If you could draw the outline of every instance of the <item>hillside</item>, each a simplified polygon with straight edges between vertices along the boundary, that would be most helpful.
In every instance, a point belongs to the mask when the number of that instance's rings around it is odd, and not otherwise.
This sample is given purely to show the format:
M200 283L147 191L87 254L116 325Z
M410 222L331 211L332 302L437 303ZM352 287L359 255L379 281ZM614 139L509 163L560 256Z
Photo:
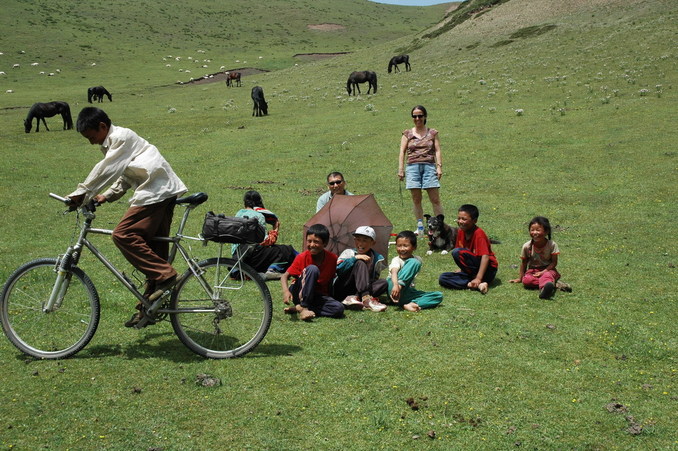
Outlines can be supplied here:
M415 227L410 195L396 175L402 130L412 127L411 107L422 104L428 109L427 125L439 131L443 163L441 195L446 222L453 225L459 205L470 202L480 208L479 226L502 243L491 245L500 267L488 293L443 289L444 301L434 309L411 314L391 304L385 312L350 311L340 320L322 318L306 323L284 314L279 282L268 282L275 307L271 327L262 344L245 357L226 361L202 360L183 347L166 321L140 331L123 328L135 300L87 251L80 265L97 287L103 316L94 340L71 360L35 362L0 338L2 446L9 449L270 449L591 450L675 449L678 347L674 321L678 314L674 284L678 252L676 220L678 65L678 3L674 0L468 0L452 10L446 5L423 9L381 6L362 0L211 2L192 0L153 3L111 0L108 15L65 0L6 0L0 21L6 32L0 47L0 146L3 162L0 172L0 281L29 259L59 256L74 238L76 217L46 195L71 192L101 158L101 153L74 131L63 131L60 117L46 119L51 131L25 133L22 123L33 101L69 101L74 115L87 104L86 87L104 84L114 95L100 104L116 124L133 129L158 147L191 192L207 192L210 199L193 212L185 230L197 236L206 212L233 214L242 207L245 190L256 189L282 222L278 242L303 250L303 225L312 217L330 171L342 171L351 193L373 195L397 232ZM536 215L549 217L560 252L557 269L574 290L544 300L517 282L521 246L529 239L527 223ZM415 286L424 291L440 290L439 274L457 269L449 255L426 255L427 239L420 239L415 253L424 261ZM222 67L254 67L240 87L184 81ZM378 75L378 93L347 96L346 79L353 70L374 70ZM127 208L126 198L97 209L96 227L112 228ZM262 86L268 105L268 116L252 117L252 87ZM110 239L94 236L96 246L122 268L129 268ZM215 257L220 248L197 240L188 246L196 261ZM408 52L413 70L387 73L388 59ZM199 387L196 376L208 374L223 381L219 387ZM296 53L345 52L333 58L293 58Z
M418 32L438 22L444 14L445 4L417 9L417 14L409 14L412 8L373 3L365 0L304 0L300 1L270 0L207 2L197 0L158 2L139 2L120 0L108 2L105 10L95 10L67 0L48 0L37 2L9 0L3 3L3 13L0 17L0 29L12 31L3 37L0 50L0 70L8 74L0 78L2 93L11 88L18 93L19 80L32 84L36 98L49 91L49 85L61 90L60 84L51 80L47 81L41 72L58 74L72 84L81 79L117 78L107 84L119 83L131 86L164 85L227 69L250 67L262 70L275 70L305 61L294 58L294 54L350 52ZM9 99L2 98L1 106Z

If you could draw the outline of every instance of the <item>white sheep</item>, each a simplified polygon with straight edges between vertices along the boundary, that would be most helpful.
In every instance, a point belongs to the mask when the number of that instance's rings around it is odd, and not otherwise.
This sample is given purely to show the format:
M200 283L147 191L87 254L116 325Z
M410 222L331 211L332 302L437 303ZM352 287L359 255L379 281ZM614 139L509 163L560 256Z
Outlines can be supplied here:
M0 71L0 75L5 75L7 74L3 71Z
M11 93L15 92L11 89L9 89L5 91L7 92L5 93Z
M38 66L39 64L38 62L35 62L31 63L31 66Z
M19 68L20 66L20 64L16 63L18 64L14 64L13 67L14 68Z

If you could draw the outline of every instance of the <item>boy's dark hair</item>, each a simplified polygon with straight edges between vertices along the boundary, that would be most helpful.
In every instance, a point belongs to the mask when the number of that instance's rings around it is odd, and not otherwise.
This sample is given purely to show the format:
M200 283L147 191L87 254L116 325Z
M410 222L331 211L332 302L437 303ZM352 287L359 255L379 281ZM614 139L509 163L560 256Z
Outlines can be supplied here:
M344 181L346 180L341 172L333 171L327 175L326 180L329 182L330 177L339 177Z
M252 190L246 192L244 196L244 206L247 208L252 208L257 207L264 208L263 201L261 195L256 191Z
M79 114L76 123L76 130L79 134L87 130L99 130L99 126L103 121L109 128L111 125L111 120L105 112L99 108L95 107L84 107Z
M330 233L326 226L322 224L314 224L308 228L307 233L306 231L306 236L310 235L314 235L321 239L324 245L328 244L330 236Z
M403 231L401 231L396 237L396 241L400 238L406 239L410 241L410 242L414 248L417 248L417 236L414 232L407 230Z
M530 222L528 225L528 232L529 230L533 224L537 224L543 227L543 228L546 233L549 240L551 240L551 234L552 230L548 218L541 216L535 216Z
M463 204L463 205L459 207L458 211L460 212L464 212L468 213L470 217L474 220L477 220L479 216L479 212L478 208L474 205L470 204Z

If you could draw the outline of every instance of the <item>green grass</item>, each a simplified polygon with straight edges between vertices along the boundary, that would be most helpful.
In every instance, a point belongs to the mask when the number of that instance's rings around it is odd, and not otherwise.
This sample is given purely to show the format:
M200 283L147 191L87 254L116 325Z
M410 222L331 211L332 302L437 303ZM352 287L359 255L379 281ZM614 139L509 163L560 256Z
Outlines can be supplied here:
M0 254L0 279L4 280L22 261L62 253L73 232L73 220L46 193L70 193L101 155L75 132L60 131L60 119L47 119L52 131L24 134L21 123L31 102L61 99L70 102L75 115L84 104L86 87L103 83L115 97L102 105L117 124L130 127L157 145L192 191L207 191L211 200L192 219L189 230L198 232L204 211L237 212L245 189L256 188L283 220L281 242L301 246L301 226L312 215L327 172L342 170L353 193L372 193L397 230L414 227L407 191L401 194L395 174L400 132L411 125L410 108L419 102L429 110L429 125L440 131L444 162L443 203L449 219L461 203L475 203L481 210L479 225L503 243L493 246L500 262L499 282L486 294L447 291L441 307L415 315L391 308L381 315L349 311L344 319L300 323L283 315L278 284L270 283L275 305L273 324L264 342L245 359L205 361L184 348L165 323L137 332L121 327L131 312L132 298L87 254L81 262L102 297L102 321L93 342L74 358L57 362L28 361L5 340L0 340L0 362L5 373L0 391L0 445L6 448L135 449L672 449L677 446L675 296L677 253L675 117L677 70L675 27L678 10L674 1L574 2L506 1L442 34L427 38L426 21L397 28L417 10L362 2L309 2L290 12L276 1L255 26L229 8L244 50L232 53L233 42L205 41L228 28L211 22L221 7L186 2L153 6L165 14L140 14L131 1L112 19L116 25L141 16L157 31L169 20L175 33L147 32L143 21L133 20L124 33L95 14L77 13L67 2L12 3L0 20L17 31L2 42L0 61L0 147L4 161L0 176ZM527 222L537 213L549 217L562 252L558 269L575 290L547 302L507 281L516 276L520 246L528 239ZM263 48L271 52L253 66L272 71L243 78L244 87L227 89L223 83L175 86L177 72L165 73L163 55L187 56L204 47L219 63L257 60ZM379 75L379 94L346 97L345 79L355 69L374 69ZM439 273L455 269L449 256L426 256L423 242L418 251L426 261L417 287L434 291ZM78 39L48 39L44 46L29 41L32 28L50 19ZM360 28L364 34L309 35L302 25L327 22ZM251 118L250 88L256 84L263 86L271 114L263 118ZM389 57L413 44L411 72L385 73ZM290 54L346 50L354 54L295 66ZM124 201L99 209L97 225L113 227L126 208ZM44 52L48 67L63 69L58 77L34 76L31 52ZM222 386L204 389L193 382L201 372L221 378ZM100 239L101 248L119 264L125 266L112 244ZM274 30L276 22L291 32L283 46ZM212 245L192 249L200 259L215 255ZM614 401L626 406L628 413L609 413L605 406ZM639 435L629 434L629 415L644 428ZM443 17L444 5L429 17ZM182 7L202 13L182 15Z

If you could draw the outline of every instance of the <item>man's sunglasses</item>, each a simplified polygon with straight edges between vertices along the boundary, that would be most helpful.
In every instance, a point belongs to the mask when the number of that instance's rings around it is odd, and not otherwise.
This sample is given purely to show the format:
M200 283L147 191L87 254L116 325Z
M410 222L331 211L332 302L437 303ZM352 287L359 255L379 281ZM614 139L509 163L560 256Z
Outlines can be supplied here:
M338 180L340 181L334 181L328 182L328 185L332 186L337 185L338 185L344 182L343 180Z

